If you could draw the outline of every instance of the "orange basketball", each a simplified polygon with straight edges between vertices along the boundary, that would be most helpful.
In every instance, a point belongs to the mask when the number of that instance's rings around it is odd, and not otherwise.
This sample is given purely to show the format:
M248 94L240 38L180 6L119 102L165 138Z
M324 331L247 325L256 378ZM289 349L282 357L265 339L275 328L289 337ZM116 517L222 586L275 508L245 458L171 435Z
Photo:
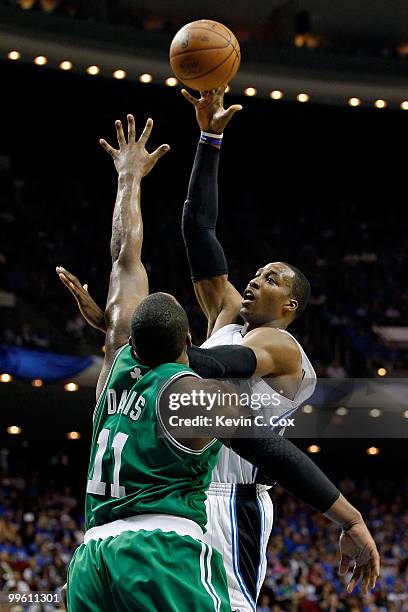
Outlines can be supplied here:
M203 19L188 23L177 32L170 46L170 63L173 71L177 78L190 88L200 91L214 89L230 82L235 75L240 65L241 56L239 44L234 34L224 25L215 21Z

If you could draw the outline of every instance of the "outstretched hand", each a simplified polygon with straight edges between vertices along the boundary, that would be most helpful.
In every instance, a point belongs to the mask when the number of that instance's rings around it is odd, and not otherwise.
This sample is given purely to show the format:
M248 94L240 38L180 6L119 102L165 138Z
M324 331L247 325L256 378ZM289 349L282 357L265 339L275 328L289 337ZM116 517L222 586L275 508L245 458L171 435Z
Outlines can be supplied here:
M61 266L57 266L56 271L61 281L68 289L75 298L77 302L80 312L89 325L90 325L106 334L106 325L103 311L96 303L89 293L87 284L82 285L77 277L69 272Z
M128 125L128 136L126 141L121 121L116 119L115 124L119 149L114 148L105 140L101 138L99 142L106 152L110 154L113 159L118 174L130 174L142 177L146 176L152 169L156 163L170 148L168 144L163 144L151 153L148 153L145 148L153 126L153 120L149 118L141 135L138 141L136 139L135 120L132 114L127 115Z
M197 121L201 130L216 134L221 134L235 113L243 108L237 104L224 109L224 95L226 86L221 87L213 90L200 92L200 98L196 99L190 93L184 89L181 90L182 95L195 107Z
M380 559L378 551L374 541L364 522L362 520L351 526L347 531L342 531L339 542L341 557L340 561L339 574L344 576L349 570L350 563L354 563L352 575L347 587L347 591L351 593L357 584L362 580L362 590L363 594L367 594L369 588L373 589L380 574Z

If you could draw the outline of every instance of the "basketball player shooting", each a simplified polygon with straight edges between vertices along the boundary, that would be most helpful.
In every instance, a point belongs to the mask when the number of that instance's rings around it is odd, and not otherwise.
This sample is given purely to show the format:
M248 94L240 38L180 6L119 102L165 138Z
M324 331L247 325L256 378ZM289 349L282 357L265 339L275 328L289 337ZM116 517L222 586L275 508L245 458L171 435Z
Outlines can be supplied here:
M218 166L224 129L232 118L242 107L236 104L224 110L224 86L215 90L203 92L198 100L185 90L181 92L194 108L201 135L195 158L182 217L182 230L196 296L208 322L207 339L202 346L213 350L219 345L238 345L247 349L254 357L244 356L246 373L252 393L269 393L272 387L279 396L279 416L287 416L293 413L314 391L316 375L304 349L286 329L306 308L310 293L310 285L304 274L292 265L281 261L268 263L255 271L242 296L229 281L227 264L223 249L216 235L218 208ZM267 566L266 549L272 527L273 509L267 486L270 482L252 464L238 456L232 449L224 447L213 473L208 496L208 511L211 518L205 538L222 552L227 573L232 610L254 611ZM254 463L260 466L260 457L253 453ZM263 440L259 440L258 453L262 452ZM276 481L280 480L279 470L276 470Z

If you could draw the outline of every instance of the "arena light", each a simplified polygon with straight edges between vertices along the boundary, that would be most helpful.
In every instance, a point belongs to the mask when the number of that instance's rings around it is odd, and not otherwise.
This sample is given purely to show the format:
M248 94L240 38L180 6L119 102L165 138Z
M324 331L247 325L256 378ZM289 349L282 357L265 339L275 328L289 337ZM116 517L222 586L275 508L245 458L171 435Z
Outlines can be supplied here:
M361 105L361 99L360 99L356 97L351 97L348 101L349 106L353 107L357 107Z
M68 71L72 69L73 65L69 60L65 60L61 62L60 61L59 67L61 70Z
M64 389L68 392L74 392L78 391L79 387L76 383L72 382L71 382L64 384Z
M126 78L127 74L123 69L118 69L113 72L113 76L115 79L122 80Z
M175 86L178 84L178 79L174 77L169 77L165 79L165 84L170 87L174 87Z
M44 56L41 55L34 58L34 63L39 66L43 66L43 65L47 64L47 58Z
M383 377L387 375L387 369L383 367L379 367L377 371L378 376Z
M76 431L71 431L66 434L67 439L72 440L78 440L82 437L81 436L80 432Z
M386 108L387 104L387 102L386 101L382 99L379 99L374 102L374 106L379 109L381 109Z
M306 414L311 414L313 411L313 406L308 404L307 404L302 407L302 411Z
M279 100L283 98L283 92L279 90L274 90L270 92L270 98L274 100Z
M244 90L244 94L247 96L252 97L256 95L257 93L257 92L256 88L252 87L248 87Z
M408 101L403 101L400 106L401 109L404 110L408 110Z
M87 67L86 72L90 75L95 76L93 75L97 75L100 73L100 69L99 67L95 65L92 65Z
M7 56L9 60L15 61L20 59L21 57L21 53L15 50L13 50L9 52Z
M381 417L382 413L383 412L379 409L375 408L369 411L369 416L373 418L377 418Z
M8 383L12 381L12 377L11 375L7 373L4 373L0 375L0 382L4 383Z
M43 381L40 379L34 379L31 381L31 385L36 388L39 388L43 386Z
M348 412L347 408L343 407L339 407L336 411L336 415L341 416L345 416L349 413Z
M310 96L306 93L299 93L296 97L297 101L303 103L307 102L310 100Z
M152 82L153 78L153 76L152 75L148 73L144 73L139 76L139 81L142 83L147 84Z
M380 449L377 447L370 447L366 449L366 453L370 456L374 456L380 454Z
M21 434L22 430L22 428L18 426L14 425L7 427L7 433L11 435L17 435Z
M320 446L316 445L309 445L311 446L307 447L307 451L312 454L315 454L320 452L321 450Z

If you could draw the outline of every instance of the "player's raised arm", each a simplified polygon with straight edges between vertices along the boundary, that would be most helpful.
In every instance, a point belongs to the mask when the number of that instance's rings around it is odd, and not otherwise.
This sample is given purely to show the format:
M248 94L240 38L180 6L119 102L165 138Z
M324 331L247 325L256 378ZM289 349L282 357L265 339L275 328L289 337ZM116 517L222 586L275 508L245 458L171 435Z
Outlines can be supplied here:
M235 321L239 312L241 296L228 280L228 269L223 249L216 236L216 227L218 212L218 187L217 180L221 138L224 129L232 117L242 107L236 104L224 110L224 86L219 89L201 93L200 99L196 99L185 90L182 90L183 95L195 108L197 121L202 132L195 157L182 217L182 230L196 295L199 303L208 321L208 337L221 326Z
M137 306L148 294L148 281L146 272L141 260L141 253L143 238L143 226L140 203L141 179L148 174L161 156L169 150L169 145L163 145L150 154L145 149L153 124L152 119L148 120L140 138L136 141L135 122L133 115L128 115L128 136L126 140L120 120L115 122L119 149L115 149L102 139L100 143L113 159L118 175L117 195L113 214L111 244L112 268L110 278L108 296L105 311L106 333L105 356L104 364L97 384L97 397L99 397L115 355L116 351L128 341L132 314Z

